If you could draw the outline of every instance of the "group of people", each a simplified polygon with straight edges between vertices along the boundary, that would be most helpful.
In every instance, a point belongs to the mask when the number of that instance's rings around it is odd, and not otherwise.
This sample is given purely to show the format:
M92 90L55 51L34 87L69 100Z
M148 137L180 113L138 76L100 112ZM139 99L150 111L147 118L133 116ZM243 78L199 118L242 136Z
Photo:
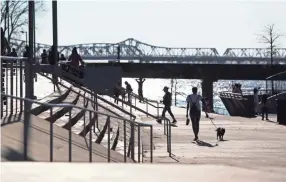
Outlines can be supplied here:
M54 59L53 58L54 52L56 51L54 47L55 46L51 46L50 50L48 55L46 49L43 49L43 51L41 55L41 63L44 64L49 64L53 65L59 62L60 61L66 61L64 54L61 54L59 57L59 53L58 51L56 60ZM71 65L75 67L79 67L80 65L84 65L84 63L80 55L78 54L77 49L78 48L74 47L71 54L68 59L70 65Z
M208 102L207 98L203 98L202 96L198 94L198 88L193 86L192 90L192 94L188 95L186 99L187 105L186 113L186 117L191 119L193 131L195 136L194 141L198 140L199 129L199 125L201 116L201 106L200 102L202 102L204 110L207 111L209 107L208 106ZM172 95L169 91L169 89L166 85L163 89L164 93L163 99L161 102L164 106L162 113L161 118L165 117L166 112L168 112L172 118L172 124L176 124L178 122L177 121L171 109L172 101ZM131 103L131 94L133 90L130 84L126 81L125 80L125 84L126 88L121 87L121 82L119 82L115 85L114 90L114 97L115 95L114 103L118 104L119 95L120 96L122 96L122 100L126 101L125 100L125 96L127 93L128 97L128 102ZM144 101L143 92L143 84L145 80L146 79L138 78L140 79L136 79L136 80L138 84L138 88L139 102L143 102ZM162 119L157 119L157 122L161 124L162 123ZM208 117L208 115L206 112L206 117Z
M132 102L131 95L133 91L133 90L130 84L126 81L125 80L125 84L126 88L121 87L121 82L119 82L115 85L114 89L113 93L114 91L115 100L114 98L114 103L118 104L119 98L119 96L121 96L123 101L125 101L126 95L127 92L127 98L128 98L127 102L131 104Z
M133 91L133 90L130 84L126 81L125 82L125 90L122 86L121 88L121 82L119 82L115 85L114 90L114 94L115 98L114 103L118 104L118 99L120 95L125 102L125 96L127 92L127 94L128 102L131 103L131 99L132 99L131 95ZM140 78L139 79L135 79L138 84L138 98L140 103L144 101L143 92L143 83L144 83L146 79Z
M41 55L41 64L47 64L54 65L60 63L60 67L65 71L70 72L74 75L81 77L83 77L81 73L82 72L81 70L84 66L84 62L80 55L78 53L76 47L74 47L71 54L68 59L68 62L65 61L67 61L63 53L61 56L59 52L56 53L57 56L55 60L54 58L54 54L56 50L55 50L54 46L51 46L51 47L48 55L46 49L43 49L43 51Z
M232 93L237 93L242 94L241 86L243 86L241 84L237 83L233 85L232 86Z

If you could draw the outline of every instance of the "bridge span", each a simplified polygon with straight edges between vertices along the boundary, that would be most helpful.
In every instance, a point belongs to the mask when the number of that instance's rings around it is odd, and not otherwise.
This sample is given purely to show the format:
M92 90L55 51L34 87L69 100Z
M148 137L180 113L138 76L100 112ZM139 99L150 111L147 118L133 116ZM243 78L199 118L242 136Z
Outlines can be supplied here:
M62 46L58 46L59 52L66 56L70 55L73 48L77 47L79 54L84 58L82 59L92 61L101 60L127 60L128 62L143 63L160 63L167 64L165 63L182 64L265 64L270 64L270 49L264 48L227 48L222 56L219 54L216 48L176 48L157 46L152 45L130 38L129 39L116 43L95 43L81 44ZM274 50L274 64L286 64L286 48L278 48ZM12 47L16 48L16 51L21 54L24 52L25 45L25 41L22 40L12 39L11 43ZM52 45L36 43L36 56L39 57L43 49L49 50Z
M202 84L203 96L210 98L212 106L213 90L213 82L220 79L241 80L263 80L272 75L286 70L286 48L278 48L273 51L273 64L270 68L271 58L270 49L264 48L228 48L221 56L215 48L174 48L150 45L131 38L121 42L115 43L100 43L82 44L63 46L58 46L58 51L66 56L70 55L73 48L76 47L79 53L86 62L91 62L86 65L90 67L109 66L116 66L121 69L124 77L167 78L198 79L202 79ZM24 52L25 45L25 41L13 39L11 43L20 55ZM52 46L45 44L36 43L35 51L38 58L44 49L48 50ZM111 63L98 63L99 60L111 61Z

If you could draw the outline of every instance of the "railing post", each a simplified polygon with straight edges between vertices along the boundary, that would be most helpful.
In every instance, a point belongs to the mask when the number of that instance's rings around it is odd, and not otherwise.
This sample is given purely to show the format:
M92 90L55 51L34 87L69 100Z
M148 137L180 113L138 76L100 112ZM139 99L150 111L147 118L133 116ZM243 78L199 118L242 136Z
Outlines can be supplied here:
M69 125L69 162L73 161L72 160L72 140L71 125L71 113L72 107L69 112L69 121L68 119Z
M169 152L169 124L168 119L167 121L165 117L164 120L164 126L166 122L166 127L163 127L166 128L167 144L167 152ZM165 129L164 130L164 135L165 133Z
M169 156L170 158L172 153L171 152L171 144L172 146L171 141L171 127L172 129L171 125L171 121L169 119Z
M35 2L34 1L30 1L28 2L29 10L29 17L28 15L29 21L29 61L25 62L28 64L25 64L26 78L26 92L25 97L28 98L32 99L33 95L34 97L33 84L33 73L31 65L32 65L33 57L33 49L32 51L33 43L33 27L34 29L33 16L35 15L35 11L34 6ZM31 103L27 101L25 101L24 114L24 143L24 147L23 152L24 156L24 160L27 160L28 154L29 133L30 119L30 115Z
M5 72L6 82L5 93L8 94L8 86L9 88L8 83L8 64L7 61L5 66L6 66ZM6 115L8 115L8 99L6 96L6 102L5 100L6 104Z
M131 147L130 146L131 150L131 156L132 160L136 159L134 157L135 150L134 152L134 145L135 147L134 142L134 128L135 130L134 123L132 122L130 123L131 127L131 138L130 136L131 143L130 141Z
M16 88L15 89L16 93L16 97L18 97L18 60L15 60L15 70L16 84L15 83ZM18 99L16 99L16 114L18 111ZM14 73L14 68L13 71Z
M14 95L13 90L13 85L14 87L13 80L14 82L13 77L14 77L13 74L13 60L11 60L9 65L10 69L10 95L14 96L12 95ZM13 108L14 110L13 105L13 99L11 96L10 101L10 113L13 114Z
M130 103L129 108L130 106L130 112L131 116L130 114L130 120L132 120L132 115L131 117L132 113L132 108Z
M140 163L140 142L141 144L140 140L140 136L141 138L140 133L140 124L138 124L138 141L137 139L138 145L138 163Z
M163 120L164 124L164 135L166 135L166 118L164 116Z
M148 113L148 102L146 102L146 112ZM148 116L148 114L146 114L147 118Z
M109 115L107 119L108 129L108 162L110 162L110 149L111 151L110 146L110 117Z
M19 60L20 66L20 97L23 98L23 62L24 62L22 59L20 62ZM21 98L20 103L20 112L24 111L23 110L23 101Z
M92 129L91 128L93 127L89 127L89 147L90 145L89 150L89 161L92 162ZM91 122L92 114L91 110L89 113L90 122Z
M95 110L98 111L98 101L97 94L94 90L95 100L95 108L96 106ZM98 114L96 117L96 126L98 129ZM95 126L94 128L94 133L95 131Z
M50 120L50 162L54 161L53 160L53 124ZM50 110L50 118L52 118L53 112L53 107L51 107Z
M152 164L153 162L153 127L151 124L150 129L150 160Z
M124 120L124 127L123 125L124 129L124 162L128 161L127 160L126 155L127 157L126 144L126 120Z
M159 117L159 103L157 101L157 117Z

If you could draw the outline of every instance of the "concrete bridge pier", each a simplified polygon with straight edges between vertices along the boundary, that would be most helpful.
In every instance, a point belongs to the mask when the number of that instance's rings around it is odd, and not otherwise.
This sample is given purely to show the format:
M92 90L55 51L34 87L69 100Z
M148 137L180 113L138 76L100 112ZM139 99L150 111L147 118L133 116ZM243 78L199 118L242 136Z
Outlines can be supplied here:
M213 82L216 81L212 78L207 77L203 79L202 82L202 96L208 98L209 102L209 106L211 111L213 111Z

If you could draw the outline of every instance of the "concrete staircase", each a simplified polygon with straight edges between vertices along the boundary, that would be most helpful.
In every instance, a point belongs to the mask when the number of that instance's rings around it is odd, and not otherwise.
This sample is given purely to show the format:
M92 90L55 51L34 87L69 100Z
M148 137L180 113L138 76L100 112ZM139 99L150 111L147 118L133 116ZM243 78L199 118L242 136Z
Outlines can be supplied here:
M56 125L68 130L71 128L72 132L82 137L90 137L89 132L92 131L92 141L103 146L107 148L108 146L108 127L107 116L100 114L96 115L87 111L76 108L60 108L55 107L51 109L51 108L44 106L38 106L34 107L32 113L38 117L42 119L53 123ZM93 100L92 95L84 93L79 88L71 87L67 89L62 87L62 94L58 96L58 93L51 94L49 98L45 98L47 103L55 103L53 104L66 103L71 104L82 107L92 110L96 110L96 106ZM124 120L120 119L116 119L111 117L110 120L110 143L111 149L120 153L124 155ZM129 117L124 110L117 109L113 107L107 103L101 101L98 102L97 111L101 113L107 114L120 117L129 118ZM130 157L131 150L130 145L130 139L131 127L130 123L126 122L126 143L127 151ZM138 145L136 136L134 138L135 146ZM134 136L138 135L136 127L135 129ZM142 129L141 131L142 135L144 132ZM70 123L68 122L70 117ZM58 97L55 98L56 94Z

